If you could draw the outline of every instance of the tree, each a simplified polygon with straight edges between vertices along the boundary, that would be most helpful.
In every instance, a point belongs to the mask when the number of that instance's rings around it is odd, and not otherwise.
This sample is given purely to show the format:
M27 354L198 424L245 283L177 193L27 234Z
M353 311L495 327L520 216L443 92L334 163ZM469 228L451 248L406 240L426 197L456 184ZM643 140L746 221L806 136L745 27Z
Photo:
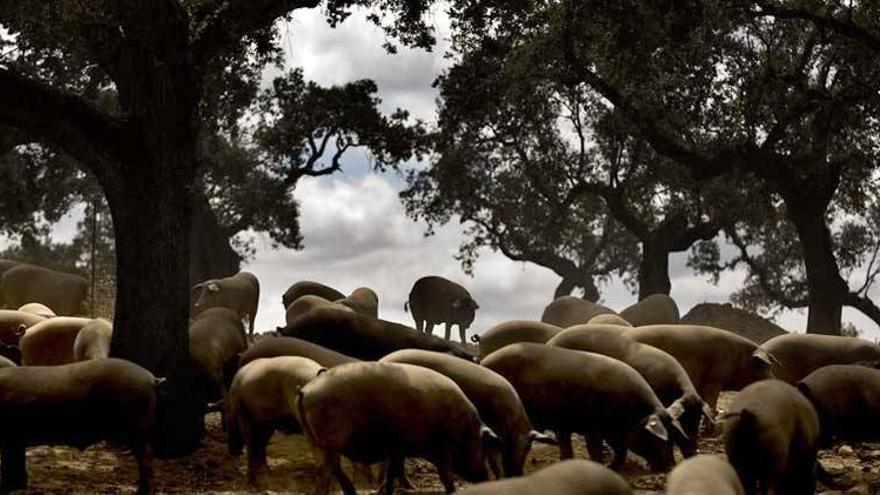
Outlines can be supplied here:
M0 67L0 124L25 136L26 142L39 142L68 155L95 176L107 200L113 221L118 273L117 300L111 354L137 362L159 376L169 376L170 391L160 415L161 450L183 452L198 445L193 435L200 411L187 386L188 367L189 236L193 191L197 178L197 151L202 121L220 127L235 120L241 80L258 75L262 66L281 55L273 23L296 9L316 7L316 0L287 1L142 1L61 0L49 2L3 2L0 6L0 23L5 31L3 52L9 54ZM332 23L343 21L351 5L371 6L377 13L371 18L401 40L426 47L434 40L421 17L426 4L396 0L331 0L326 8ZM112 100L100 106L97 99L112 89Z
M522 8L520 4L502 8L516 11L503 16L493 12L494 25L485 27L487 8L464 11L462 20L476 37L480 31L508 34L528 28L535 38L531 43L556 47L545 63L552 64L575 84L586 84L623 115L657 153L686 167L695 180L704 180L735 172L752 175L784 201L786 218L794 228L803 254L805 286L809 295L808 331L839 333L842 304L873 307L871 300L851 292L841 274L827 218L834 200L849 214L865 195L877 156L877 111L880 62L860 42L808 21L771 17L748 3L719 0L710 2L555 2ZM850 19L876 19L876 5L860 2L845 6L836 4L828 8Z
M594 280L605 281L615 272L637 288L641 299L653 293L670 293L668 262L670 253L689 249L696 241L714 238L723 225L719 219L732 202L718 195L718 184L698 185L688 180L680 166L655 154L644 141L632 138L628 125L587 86L574 84L541 61L551 47L531 43L527 36L491 36L480 30L472 37L464 35L455 39L460 58L457 64L439 79L440 95L439 127L435 141L436 158L429 169L410 174L410 189L402 195L411 216L445 224L454 214L470 224L469 239L462 247L461 256L469 269L480 246L499 250L512 260L529 261L550 269L562 277L556 296L569 293L573 286L585 287L588 298L598 298ZM636 244L641 244L641 257L636 252Z

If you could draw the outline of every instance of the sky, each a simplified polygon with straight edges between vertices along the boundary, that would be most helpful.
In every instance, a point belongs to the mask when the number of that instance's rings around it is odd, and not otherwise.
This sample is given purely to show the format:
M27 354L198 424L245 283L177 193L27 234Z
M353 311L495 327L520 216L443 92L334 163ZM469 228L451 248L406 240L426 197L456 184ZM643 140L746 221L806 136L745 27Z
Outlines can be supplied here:
M365 155L349 154L342 173L320 178L303 178L294 193L302 208L300 221L304 242L304 250L273 249L268 238L257 236L255 257L242 268L258 276L262 288L256 324L257 331L269 331L285 323L281 296L290 285L301 280L319 281L347 293L360 286L370 287L379 294L381 318L413 325L411 317L402 308L413 282L423 275L440 275L466 286L480 306L471 329L479 333L498 323L514 319L539 319L542 311L551 300L559 278L550 271L532 264L511 261L499 254L483 251L472 277L467 276L454 258L463 239L463 226L456 221L437 229L435 236L425 237L426 225L407 219L397 195L405 183L396 173L372 173ZM365 78L376 80L385 113L401 107L427 122L434 121L436 90L430 85L450 61L442 56L447 45L448 21L439 13L432 17L441 41L433 52L400 48L399 54L389 55L383 50L384 34L357 14L335 29L330 28L319 10L298 10L292 21L282 26L288 69L302 67L305 78L327 86ZM686 268L686 252L671 256L672 295L684 315L693 305L704 302L725 302L742 283L745 271L726 272L716 285ZM600 288L603 304L619 311L637 300L618 280ZM806 322L805 312L785 311L776 322L788 330L803 330ZM845 309L844 319L867 331L871 339L877 338L876 325L853 310ZM67 219L58 230L57 237L62 241L74 220Z

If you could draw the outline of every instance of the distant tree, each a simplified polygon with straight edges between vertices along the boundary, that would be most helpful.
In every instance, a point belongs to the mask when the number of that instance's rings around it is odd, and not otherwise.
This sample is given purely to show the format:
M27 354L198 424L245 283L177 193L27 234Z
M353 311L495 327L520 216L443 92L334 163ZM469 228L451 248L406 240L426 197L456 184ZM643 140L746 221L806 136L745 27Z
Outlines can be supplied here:
M636 285L641 299L653 293L670 293L669 254L689 249L696 241L714 238L722 226L721 218L733 201L718 194L718 183L700 185L688 180L686 172L675 163L656 155L643 141L632 138L626 124L587 86L571 84L569 78L538 62L547 46L532 46L518 38L493 37L480 33L474 39L463 35L454 46L460 51L460 61L439 79L440 95L439 129L435 138L436 158L429 169L410 174L410 188L402 194L410 216L427 220L431 224L448 222L455 215L471 227L460 255L469 269L480 246L495 249L516 261L528 261L550 269L563 278L554 295L568 294L574 286L584 287L587 298L597 299L596 281L606 281L613 273L626 279L631 287Z
M784 202L786 219L796 232L804 264L804 281L809 297L808 332L839 333L844 303L873 313L875 303L848 287L835 252L829 217L834 202L847 214L857 214L870 187L878 153L880 59L859 40L808 20L772 17L751 2L716 0L709 2L567 2L499 5L489 1L459 12L458 21L475 40L485 36L504 37L525 33L528 45L556 47L533 60L561 73L573 84L588 85L624 116L657 153L684 166L694 180L706 180L735 172L750 175ZM870 32L876 32L879 5L874 2L827 5L822 14L855 21ZM785 7L811 7L815 2L785 2Z
M188 387L188 360L189 240L193 194L197 180L199 135L205 125L222 130L239 120L244 101L253 96L251 80L261 77L262 69L282 56L274 23L297 9L317 7L317 0L236 0L146 1L61 0L49 2L6 2L0 5L0 24L5 32L0 43L0 126L10 130L0 140L18 144L39 143L71 157L94 176L101 187L113 219L118 278L112 354L138 363L160 376L169 376L170 392L159 417L160 449L170 452L185 452L197 445L194 425L201 412ZM325 9L332 24L340 23L354 4L373 9L372 21L385 27L392 38L414 45L429 46L434 40L421 17L428 4L394 0L329 0Z

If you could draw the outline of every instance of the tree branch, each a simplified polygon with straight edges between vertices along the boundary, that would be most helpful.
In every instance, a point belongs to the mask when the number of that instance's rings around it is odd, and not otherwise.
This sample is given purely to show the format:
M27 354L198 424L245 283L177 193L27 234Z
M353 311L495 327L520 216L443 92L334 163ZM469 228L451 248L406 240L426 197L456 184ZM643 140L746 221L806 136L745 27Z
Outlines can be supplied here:
M0 68L0 124L17 128L39 141L56 146L91 168L97 173L105 171L95 169L117 160L120 154L116 146L122 139L122 121L107 115L75 95L50 87L42 83L24 78L7 68Z
M793 7L783 6L759 0L754 3L762 9L756 14L762 16L770 16L780 19L798 19L812 22L817 25L828 29L842 36L849 38L862 44L873 51L880 52L880 33L875 32L850 20L844 20L801 7Z
M749 268L751 272L757 279L760 287L766 294L779 303L790 309L809 307L809 299L798 299L792 298L784 294L774 286L770 280L770 276L765 267L759 263L748 253L746 244L742 240L735 232L732 228L726 230L728 236L741 253L738 261L744 262ZM735 266L736 262L731 264Z
M866 296L862 296L851 292L844 297L844 305L857 309L879 326L880 326L880 308Z
M298 9L318 7L320 0L215 0L198 10L201 14L194 29L194 52L199 62L204 62L216 56L249 34L271 26L277 19Z

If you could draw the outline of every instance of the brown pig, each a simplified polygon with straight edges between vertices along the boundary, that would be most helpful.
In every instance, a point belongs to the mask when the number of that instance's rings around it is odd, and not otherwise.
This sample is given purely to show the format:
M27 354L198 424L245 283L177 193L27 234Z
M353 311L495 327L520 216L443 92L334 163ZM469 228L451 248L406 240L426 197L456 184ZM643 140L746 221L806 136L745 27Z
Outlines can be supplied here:
M298 298L287 307L285 314L285 320L288 325L292 323L298 318L314 308L319 307L334 307L338 309L354 311L350 308L339 303L332 302L316 295L307 294Z
M596 353L617 359L631 366L643 376L651 386L663 405L669 408L670 414L681 422L689 440L679 445L685 457L690 457L696 453L700 421L704 415L710 421L714 421L712 411L699 395L685 370L675 358L661 349L637 342L621 335L619 326L593 325L588 324L571 327L563 331L548 342L548 345Z
M634 325L620 316L621 315L612 314L604 314L598 315L590 319L587 323L590 324L595 324L614 325L628 327L633 327Z
M340 468L340 456L345 455L354 462L369 464L389 460L385 481L385 492L390 495L396 478L402 473L405 457L420 457L434 463L447 493L454 491L453 471L472 483L488 479L486 467L487 444L495 445L499 439L482 422L476 409L455 382L441 374L423 367L396 363L363 362L341 365L321 374L302 388L296 400L297 419L314 450L320 473L315 494L328 494L331 473L335 476L346 495L356 494L354 486Z
M745 495L744 490L736 472L731 465L719 456L701 455L690 458L680 464L668 475L666 493L668 495Z
M621 311L620 316L627 321L634 327L658 324L677 324L680 319L680 314L677 305L673 299L665 294L652 294Z
M531 343L517 343L503 348L486 357L481 364L507 378L517 391L533 423L539 430L548 429L554 430L560 446L560 455L562 459L572 458L571 433L582 433L585 437L591 458L602 461L602 440L607 441L615 453L611 466L615 470L622 466L629 448L644 459L656 470L667 469L674 461L670 435L685 436L680 424L669 414L643 377L634 369L621 361L598 354Z
M358 359L345 355L319 345L300 339L292 337L268 337L258 341L240 356L239 367L243 367L255 359L282 356L298 356L308 358L317 362L323 367L330 368L346 363L359 361Z
M28 303L18 308L18 311L20 311L32 314L46 318L51 318L57 316L54 311L47 306L43 304L39 303Z
M533 430L522 403L514 388L505 378L486 367L446 354L416 349L408 349L395 352L381 359L380 362L404 363L429 368L450 378L459 386L471 402L476 406L481 418L500 438L503 472L505 476L522 476L523 466L533 441L537 440L546 443L555 443L552 439ZM493 470L498 478L497 467L493 464Z
M27 475L25 463L25 449L32 446L45 445L66 445L81 449L103 440L117 442L129 448L136 458L139 469L139 494L152 493L152 458L149 440L155 413L157 379L146 370L130 362L114 358L56 366L33 366L0 368L0 451L2 455L2 477L0 491L27 488Z
M104 319L95 319L83 326L75 339L73 351L75 361L83 361L95 359L101 359L109 357L110 345L112 334L112 324L108 321Z
M880 370L857 365L831 365L820 368L811 373L798 383L797 387L814 406L820 421L823 442L826 446L835 440L864 441L874 441L880 438Z
M83 327L92 321L88 318L72 317L58 317L47 319L27 329L20 341L20 346L23 366L49 366L67 364L75 362L74 353L74 345L77 335Z
M537 321L523 320L513 320L496 325L486 331L476 339L472 339L479 343L481 359L504 346L520 342L545 343L562 331L561 327Z
M346 297L338 300L336 302L357 312L374 318L378 318L378 305L379 303L377 293L371 289L365 287L361 287L356 289Z
M774 358L752 341L728 331L711 327L692 325L651 325L627 330L623 335L641 343L659 348L676 358L687 372L699 395L714 409L721 390L738 390L747 385L763 379L771 378L770 366Z
M271 437L276 430L289 434L302 432L295 417L293 408L295 398L302 386L312 380L325 368L308 358L289 356L256 359L243 367L235 374L227 401L229 440L229 451L233 456L241 454L243 446L247 446L249 481L256 486L264 472L268 470L266 459L266 448Z
M835 364L849 364L861 361L880 360L880 345L857 337L851 337L811 334L800 334L792 333L774 337L760 346L779 360L770 368L776 378L793 385L814 371L824 366Z
M20 339L23 335L26 329L35 325L43 321L47 318L29 312L10 310L0 310L0 342L10 345L18 345Z
M524 477L482 483L465 488L460 493L464 495L624 495L631 495L632 491L625 480L618 474L602 465L591 461L570 459L551 465Z
M811 495L815 493L817 458L819 435L819 421L813 406L795 387L779 380L771 379L751 384L739 392L725 416L724 431L724 444L727 457L735 469L747 494L764 493L794 495Z
M571 296L562 296L551 302L544 310L540 321L564 328L575 325L587 323L591 319L596 316L602 314L615 314L613 310L588 300Z

